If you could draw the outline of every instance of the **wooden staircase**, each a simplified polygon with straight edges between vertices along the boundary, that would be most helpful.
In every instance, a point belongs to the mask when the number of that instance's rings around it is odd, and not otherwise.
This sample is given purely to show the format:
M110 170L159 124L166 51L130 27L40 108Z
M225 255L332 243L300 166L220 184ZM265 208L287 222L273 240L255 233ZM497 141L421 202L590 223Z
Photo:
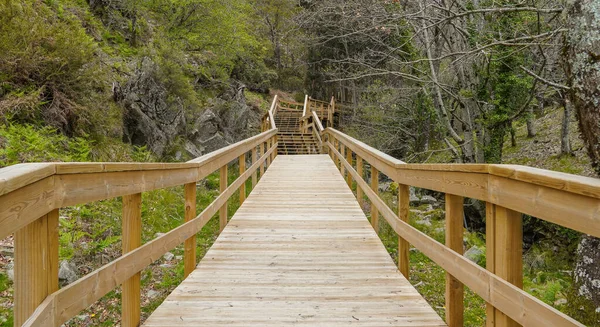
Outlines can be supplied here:
M312 133L302 133L298 131L294 132L281 132L281 131L277 133L278 137L278 148L277 153L280 154L290 155L305 154L319 154L319 147L317 141Z
M301 130L300 120L302 116L302 109L292 109L290 104L286 106L278 107L274 117L275 123L278 129L278 145L277 154L286 155L320 154L318 143L312 132L308 133L303 133Z

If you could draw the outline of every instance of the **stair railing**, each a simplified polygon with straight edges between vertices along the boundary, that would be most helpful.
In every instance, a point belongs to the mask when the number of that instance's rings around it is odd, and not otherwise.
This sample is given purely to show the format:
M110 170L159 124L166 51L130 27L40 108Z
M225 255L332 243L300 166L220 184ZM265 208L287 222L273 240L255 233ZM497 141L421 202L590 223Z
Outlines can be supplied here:
M377 233L379 229L379 215L383 217L398 235L398 269L408 280L409 274L409 248L411 244L446 271L446 322L450 327L463 326L464 284L487 302L487 326L584 326L575 320L522 290L523 284L522 241L522 212L562 226L600 238L600 180L517 165L453 164L406 164L332 128L326 128L322 134L329 154L339 168L351 188L355 182L358 202L363 205L365 194L371 203L371 223ZM409 199L411 186L423 188L445 193L445 246L409 224ZM465 197L486 201L486 270L463 256L463 209ZM398 183L398 213L388 207L379 196L378 178L380 171ZM370 165L370 184L365 176L366 163Z
M15 241L14 276L14 326L59 326L91 305L116 287L122 285L122 308L121 327L140 326L140 271L180 244L184 243L184 276L189 275L196 265L196 235L215 213L219 212L220 232L227 223L227 202L234 193L240 191L240 202L245 201L245 181L252 177L252 188L264 173L276 155L277 143L276 139L277 129L272 129L185 163L55 163L21 164L0 169L0 239L14 233ZM58 280L59 256L59 212L60 208L107 199L123 197L122 235L123 251L122 256L59 290ZM141 241L142 217L141 208L142 192L150 191L184 184L185 208L185 223L178 227L142 245ZM220 195L198 215L196 209L196 183L216 170L220 171ZM232 184L227 183L228 163L239 160L240 175ZM246 169L246 157L250 152L252 157L252 165Z
M275 95L273 99L272 103L268 112L263 115L261 125L261 130L262 132L266 131L270 129L275 129L276 127L274 117L276 113L279 103L278 99L278 95Z

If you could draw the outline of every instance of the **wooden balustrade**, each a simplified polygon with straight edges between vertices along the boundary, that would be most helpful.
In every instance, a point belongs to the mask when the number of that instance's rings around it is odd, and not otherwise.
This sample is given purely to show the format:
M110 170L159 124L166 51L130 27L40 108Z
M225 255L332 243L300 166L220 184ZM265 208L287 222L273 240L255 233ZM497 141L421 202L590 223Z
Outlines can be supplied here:
M244 201L246 179L253 178L253 187L258 180L257 171L264 173L263 163L275 157L277 145L275 128L244 140L185 163L74 163L22 164L0 169L0 239L15 232L14 326L59 326L115 288L122 284L122 326L138 326L140 322L140 271L180 244L184 244L184 278L196 267L196 234L216 212L220 212L221 231L227 221L227 201L236 192L240 191L240 201ZM123 256L58 290L58 208L123 196L122 239ZM185 208L185 223L161 236L141 245L142 216L141 211L141 193L145 192L184 184ZM196 216L196 182L217 170L221 171L220 195L200 214ZM227 185L227 165L235 159L239 160L240 176L231 185ZM252 150L252 165L246 169L245 155ZM262 148L266 141L268 148Z
M326 128L322 135L329 153L336 164L353 178L357 185L357 197L360 204L365 194L371 202L371 222L377 231L377 217L381 215L398 235L398 270L407 277L409 273L409 243L414 246L446 271L446 321L450 327L463 326L463 307L464 285L488 302L486 326L584 326L578 322L522 290L522 212L600 238L600 180L526 167L509 165L449 164L406 164L332 128ZM446 193L446 245L441 244L408 224L410 185ZM463 206L464 196L487 202L486 234L487 268L480 267L463 256ZM394 213L379 197L377 176L380 171L398 183L398 213ZM371 184L367 183L363 175L363 160L371 166ZM352 153L357 157L356 170L352 166Z

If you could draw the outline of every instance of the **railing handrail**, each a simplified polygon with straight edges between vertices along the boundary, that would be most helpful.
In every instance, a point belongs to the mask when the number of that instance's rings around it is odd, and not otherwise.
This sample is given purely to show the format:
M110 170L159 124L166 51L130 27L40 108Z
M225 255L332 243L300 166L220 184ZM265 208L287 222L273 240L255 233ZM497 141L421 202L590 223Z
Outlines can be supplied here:
M58 326L84 309L119 285L126 282L145 267L175 247L186 241L185 271L187 275L194 268L195 255L188 259L188 241L195 242L195 235L216 212L225 212L225 220L221 219L221 225L226 224L226 203L233 193L240 191L240 202L245 199L245 181L251 177L254 185L257 180L257 169L262 173L276 155L277 143L277 129L272 129L257 135L184 163L115 163L109 162L20 164L0 169L0 239L15 232L15 278L22 282L15 282L15 322L25 321L24 326ZM143 192L185 184L186 202L186 223L145 244L131 250L110 263L88 274L62 289L58 290L58 208L122 196L130 198L137 196L139 200ZM227 171L227 165L235 159L239 160L240 176L231 185L221 184L221 194L199 216L195 215L195 184L216 170ZM54 217L52 228L48 221L48 236L43 236L44 241L35 241L35 235L47 232L44 227L50 216ZM252 152L252 167L245 168L247 152ZM41 252L45 259L39 263L31 251ZM57 280L51 288L37 279ZM43 250L34 251L38 245L28 245L39 243ZM128 237L136 233L134 229L127 232ZM124 229L123 240L127 237ZM127 218L124 211L123 222Z
M361 202L363 192L371 201L373 227L377 230L377 218L380 213L399 236L399 269L408 275L408 243L412 244L450 274L447 282L454 280L467 286L492 306L492 310L500 311L521 325L529 326L584 326L575 320L522 290L522 259L520 233L521 223L518 213L525 213L600 238L600 180L591 178L515 165L475 164L407 164L332 128L326 128L322 134L330 154L343 173L348 171L348 183L357 182L357 197ZM408 224L409 200L409 185L446 193L446 227L456 225L462 229L463 196L485 201L489 204L488 213L491 225L486 228L488 248L492 253L487 260L506 260L505 267L488 266L488 271L462 256L462 241L455 250L440 243ZM372 176L377 176L380 170L399 184L399 210L397 215L379 197L376 177L372 177L371 186L362 178L363 159L371 164ZM448 320L462 325L462 318L451 317L457 310L462 312L462 285L459 292L455 293L447 288L447 307ZM462 231L446 229L447 242L450 235L462 240ZM352 164L352 153L356 154L356 171ZM496 242L507 247L494 250ZM504 259L497 259L495 251L500 252ZM520 239L515 239L516 244L509 244L516 234ZM514 250L515 254L511 258L508 253ZM493 226L502 226L500 232ZM498 241L496 237L507 238Z

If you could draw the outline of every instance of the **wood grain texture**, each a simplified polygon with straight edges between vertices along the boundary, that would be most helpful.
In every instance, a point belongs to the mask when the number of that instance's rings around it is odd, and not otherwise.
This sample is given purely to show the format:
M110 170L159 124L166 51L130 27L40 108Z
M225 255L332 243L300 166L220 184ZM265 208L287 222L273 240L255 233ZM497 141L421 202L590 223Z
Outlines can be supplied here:
M376 206L381 214L398 235L402 237L445 270L493 306L524 326L578 326L583 327L584 325L529 294L511 283L482 268L401 220L397 216L378 196L365 181L358 179L358 174L343 158L343 163L357 181L363 188L367 197L371 200L372 205ZM332 145L328 144L337 158L342 157L340 153L334 149Z
M379 194L379 172L375 166L371 166L371 175L370 180L371 184L371 188L375 194ZM371 224L376 233L380 232L379 231L379 212L376 206L375 205L371 205Z
M58 209L53 211L29 224L15 233L14 290L14 326L21 326L43 301L50 294L58 289Z
M402 221L409 223L410 203L410 186L403 184L398 184L398 218ZM409 266L410 262L409 257L410 244L406 240L400 236L398 236L398 268L401 273L408 279L410 270Z
M188 222L192 220L196 217L196 209L197 187L195 182L193 183L189 183L184 186L185 208L185 222ZM184 279L195 269L196 265L196 235L186 239L184 246Z
M486 256L486 262L492 262L486 268L505 280L519 288L523 288L523 276L522 247L523 243L522 220L522 214L493 204L488 204L486 210L486 227L490 231L486 230L486 247L492 249L488 251L489 257ZM520 326L516 321L510 318L507 312L503 312L488 304L486 311L488 318L486 324L489 327L513 327Z
M242 182L249 178L252 172L258 168L260 164L264 163L266 156L264 156L235 181L195 218L134 250L118 258L71 284L48 296L25 323L25 327L59 326L63 323L91 305L103 296L162 256L200 231L203 226L209 221L238 189ZM266 152L270 153L276 150L275 146Z
M241 175L245 172L246 168L246 155L245 153L241 155L240 155L238 159L239 171L239 175ZM240 187L239 193L239 197L240 205L245 201L246 195L246 185L244 182Z
M331 160L327 155L293 156L279 155L199 264L197 269L181 284L145 322L145 326L333 326L446 326L439 317L399 272Z
M219 210L219 233L221 233L224 229L227 224L228 220L228 204L225 202ZM228 184L228 168L226 164L220 168L220 179L219 177L220 185L220 192L222 193L226 191Z
M447 194L445 196L445 242L447 247L461 255L463 254L463 236L464 230L463 226L464 212L464 197ZM445 293L446 317L446 322L449 327L458 327L463 326L464 296L464 288L462 283L449 273L446 273L446 289Z
M141 246L141 231L142 227L141 216L141 206L142 196L140 193L123 196L123 205L122 210L123 214L122 221L122 253L125 254ZM138 272L122 283L121 326L126 327L136 327L140 325L141 303L140 273Z
M356 162L357 172L361 179L365 178L364 177L363 165L363 161L361 157L357 155L356 156ZM357 182L356 192L358 204L362 207L364 206L364 193L361 187L360 187ZM330 151L329 148L328 151Z
M351 150L348 148L346 148L346 161L352 164L352 150ZM347 173L346 178L347 183L350 188L352 188L352 177L350 173Z
M258 177L257 172L255 169L252 174L252 188L253 190L258 181ZM252 155L252 164L256 163L258 159L257 148L255 147L253 147L251 157Z

